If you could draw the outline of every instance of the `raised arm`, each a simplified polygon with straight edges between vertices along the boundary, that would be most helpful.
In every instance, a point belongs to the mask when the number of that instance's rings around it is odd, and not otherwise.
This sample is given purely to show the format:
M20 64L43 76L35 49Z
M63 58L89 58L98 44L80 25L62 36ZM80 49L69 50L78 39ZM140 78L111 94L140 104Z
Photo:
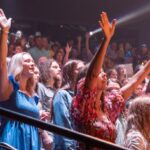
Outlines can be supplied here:
M105 36L103 41L101 45L99 50L98 51L95 55L90 64L87 74L86 78L85 85L86 86L90 89L92 89L96 87L97 85L97 81L100 71L101 71L104 59L108 45L114 33L116 25L116 21L114 19L112 23L112 24L109 22L106 12L102 12L100 16L101 16L101 21L100 19L99 23L102 29Z
M77 46L78 56L80 56L81 50L81 46L82 38L83 37L79 36L77 38Z
M11 87L8 80L7 65L6 59L7 55L8 48L7 43L9 30L11 25L11 19L7 19L2 9L0 9L0 26L2 31L1 31L0 48L0 100L8 99L7 98L7 97L9 94Z
M72 49L72 48L73 47L69 46L68 42L65 48L65 54L63 62L63 66L69 59L69 56Z
M124 98L126 100L131 96L133 92L137 87L144 79L150 72L150 59L144 66L144 67L137 72L130 80L129 83L128 83L124 86L121 88L121 91Z
M90 35L88 31L85 35L85 49L88 53L88 54L92 55L89 45Z

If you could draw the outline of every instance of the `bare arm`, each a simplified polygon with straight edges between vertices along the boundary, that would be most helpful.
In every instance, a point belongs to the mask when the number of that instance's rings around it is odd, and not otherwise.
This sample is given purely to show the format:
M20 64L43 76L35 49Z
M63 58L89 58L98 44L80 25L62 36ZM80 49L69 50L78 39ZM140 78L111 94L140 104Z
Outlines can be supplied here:
M92 54L90 50L89 45L90 35L88 31L85 35L85 48L88 53L88 54L92 55Z
M7 65L6 59L7 55L8 48L7 43L8 38L8 34L11 23L11 19L6 20L8 19L6 18L4 13L2 9L0 9L0 26L2 30L0 44L0 100L4 100L7 99L11 92L12 88L8 80Z
M106 52L108 46L112 36L113 36L115 30L116 22L117 21L113 20L112 24L110 24L106 13L104 12L102 12L101 17L101 21L99 21L101 27L104 33L105 37L102 43L100 48L96 54L95 55L90 64L87 74L86 78L85 85L86 86L90 89L92 89L96 87L97 85L97 80L100 72L102 68L103 63Z
M83 37L79 36L77 38L77 46L78 56L80 56L81 50L81 44L82 38Z
M129 83L126 84L126 85L121 88L121 91L124 98L126 100L131 96L133 92L137 87L144 79L149 73L150 71L150 60L149 60L142 69L137 72L130 80Z
M63 62L64 65L69 59L69 56L72 48L73 47L69 46L68 42L65 48L65 54Z

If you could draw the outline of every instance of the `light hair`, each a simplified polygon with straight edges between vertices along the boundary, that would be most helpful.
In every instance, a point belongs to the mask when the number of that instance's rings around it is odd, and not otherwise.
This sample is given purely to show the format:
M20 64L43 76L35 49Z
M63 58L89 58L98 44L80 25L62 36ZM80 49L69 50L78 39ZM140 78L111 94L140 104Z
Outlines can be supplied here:
M134 99L131 103L129 108L129 112L128 117L127 124L126 135L127 133L130 129L134 129L139 131L144 137L147 141L150 141L150 97L146 96L141 96L139 97Z
M13 76L15 80L19 82L19 77L21 74L23 70L23 57L24 55L28 55L31 56L29 53L25 52L20 52L22 53L18 53L14 55L12 56L14 57L12 57L8 66L8 75L12 75ZM27 85L26 90L31 94L33 94L33 90L34 92L33 88L34 82L33 77L29 78L27 81Z

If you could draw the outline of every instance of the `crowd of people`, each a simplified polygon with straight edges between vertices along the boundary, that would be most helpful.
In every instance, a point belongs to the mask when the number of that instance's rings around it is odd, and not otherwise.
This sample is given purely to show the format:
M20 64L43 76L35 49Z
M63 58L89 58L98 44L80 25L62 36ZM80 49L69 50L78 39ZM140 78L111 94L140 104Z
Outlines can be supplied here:
M150 52L146 44L142 44L139 49L132 46L129 42L111 43L112 38L115 33L116 23L115 19L110 23L106 12L101 12L99 24L103 31L104 37L98 44L97 50L91 50L90 43L90 36L88 32L85 35L85 43L83 46L83 38L80 36L77 37L76 43L72 40L67 40L65 48L58 42L49 42L47 37L42 36L38 31L35 36L24 37L20 31L15 35L9 33L11 26L11 19L7 19L3 11L0 8L0 24L1 30L0 37L0 106L53 124L93 136L125 147L131 150L149 150L150 148L150 97L150 83L149 79L150 67ZM50 150L73 150L77 149L84 150L86 145L72 139L39 129L33 126L6 118L1 115L0 122L0 142L4 142L9 144L19 150L37 150L41 149ZM126 69L126 64L130 64L132 72ZM90 149L97 150L102 150L102 148L96 146Z

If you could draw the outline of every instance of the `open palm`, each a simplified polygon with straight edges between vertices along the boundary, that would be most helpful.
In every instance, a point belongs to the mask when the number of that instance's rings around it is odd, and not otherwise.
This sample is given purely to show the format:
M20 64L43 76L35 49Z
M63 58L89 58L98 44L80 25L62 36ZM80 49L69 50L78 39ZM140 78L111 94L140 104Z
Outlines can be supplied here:
M106 38L110 39L113 35L115 30L116 24L116 20L115 19L111 22L113 23L110 23L106 12L102 12L100 15L101 17L101 21L100 19L99 23L104 33Z
M0 26L4 29L9 29L11 26L11 18L7 19L2 9L0 9Z

